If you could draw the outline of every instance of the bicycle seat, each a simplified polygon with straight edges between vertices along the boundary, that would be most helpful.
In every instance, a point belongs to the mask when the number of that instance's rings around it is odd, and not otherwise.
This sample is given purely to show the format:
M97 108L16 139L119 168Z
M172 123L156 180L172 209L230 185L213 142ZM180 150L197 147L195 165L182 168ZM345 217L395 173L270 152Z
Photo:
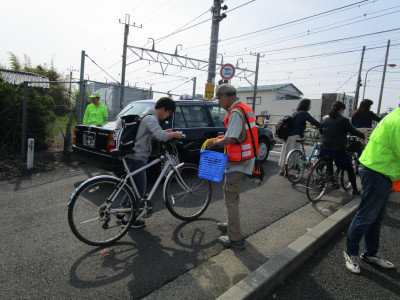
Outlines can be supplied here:
M296 142L300 143L304 143L305 141L305 139L303 138L298 138L300 139L296 139Z
M115 149L115 150L110 151L111 156L114 157L122 157L128 154L136 152L132 149L127 149L123 150L119 149Z

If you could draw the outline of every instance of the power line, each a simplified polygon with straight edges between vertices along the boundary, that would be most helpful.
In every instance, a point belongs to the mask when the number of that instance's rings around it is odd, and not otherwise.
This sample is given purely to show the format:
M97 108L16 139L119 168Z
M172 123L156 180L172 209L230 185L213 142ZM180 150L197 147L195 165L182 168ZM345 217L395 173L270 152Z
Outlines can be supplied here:
M240 35L222 40L221 41L221 42L233 39L239 38L243 36L249 35L273 29L280 27L286 26L286 25L298 23L298 22L309 19L324 15L329 13L347 8L366 2L371 1L369 0L364 0L355 3L337 8L313 15L292 21L277 25L269 27L264 29L258 30L253 32Z
M105 73L112 78L115 82L119 84L120 83L107 72L102 68L91 58L86 54L84 55L91 60L93 64L94 64L99 68Z

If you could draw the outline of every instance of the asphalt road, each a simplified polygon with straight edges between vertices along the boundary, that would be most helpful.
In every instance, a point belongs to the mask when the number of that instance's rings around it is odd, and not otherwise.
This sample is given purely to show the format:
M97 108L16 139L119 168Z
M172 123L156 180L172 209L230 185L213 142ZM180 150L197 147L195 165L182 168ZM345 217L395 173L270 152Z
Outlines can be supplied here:
M340 232L310 258L284 282L281 286L271 293L267 299L297 299L400 299L400 255L399 251L400 247L400 192L392 192L388 202L387 213L381 229L380 250L381 254L395 265L397 269L383 269L377 266L360 261L361 274L353 274L346 269L342 253L345 246L346 236L348 225L344 226L343 231Z
M0 182L1 200L4 206L0 224L3 229L0 248L1 271L0 278L0 299L94 299L104 299L125 297L135 299L142 298L196 266L225 250L216 240L219 234L215 224L226 218L222 194L222 183L213 183L213 199L208 209L201 218L193 222L183 222L170 215L161 199L161 188L155 198L156 212L147 220L145 229L131 230L124 238L114 245L105 249L88 246L76 239L70 230L67 220L67 200L75 188L83 181L102 172L97 169L81 164L77 168L66 166L52 172L16 178ZM266 174L263 184L259 186L249 180L245 183L241 196L242 233L247 237L287 215L308 203L304 189L292 187L287 180L277 175L279 154L271 153L269 158L264 164ZM328 202L319 210L335 210L334 204Z

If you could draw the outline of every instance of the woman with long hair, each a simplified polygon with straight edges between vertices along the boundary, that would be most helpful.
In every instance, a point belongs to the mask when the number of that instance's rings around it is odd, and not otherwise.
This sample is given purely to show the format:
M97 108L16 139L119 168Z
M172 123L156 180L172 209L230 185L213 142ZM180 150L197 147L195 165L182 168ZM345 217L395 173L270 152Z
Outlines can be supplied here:
M371 105L372 107L373 101L368 99L365 99L360 102L359 108L354 111L351 121L353 126L356 128L372 128L372 121L374 121L378 122L382 119L370 110Z
M281 153L279 162L280 170L279 175L283 176L285 168L285 161L288 154L291 150L296 148L300 148L300 144L296 140L304 137L304 133L306 126L307 121L313 125L319 128L321 124L311 116L308 111L310 110L311 106L311 101L308 99L302 99L299 103L297 107L296 112L293 114L294 118L291 132L286 140L284 140Z
M363 133L355 129L350 123L349 119L342 116L346 107L344 103L336 100L333 104L327 116L324 116L321 125L320 132L322 135L321 149L320 150L319 156L328 161L328 173L331 177L333 174L333 160L339 170L346 170L353 189L353 196L358 198L361 194L357 187L355 174L351 160L346 151L347 134L350 133L361 138L365 137Z

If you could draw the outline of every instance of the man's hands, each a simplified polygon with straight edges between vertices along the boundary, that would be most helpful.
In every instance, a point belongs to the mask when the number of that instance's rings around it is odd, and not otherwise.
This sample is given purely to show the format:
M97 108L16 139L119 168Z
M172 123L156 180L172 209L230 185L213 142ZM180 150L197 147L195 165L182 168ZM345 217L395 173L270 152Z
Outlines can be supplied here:
M221 136L214 140L212 140L207 142L206 148L211 148L217 146L223 147L230 144L234 144L238 142L236 138Z
M174 133L173 129L165 129L167 130L163 130L168 133L168 140L172 139L173 138L182 138L183 133L180 131L175 131Z

